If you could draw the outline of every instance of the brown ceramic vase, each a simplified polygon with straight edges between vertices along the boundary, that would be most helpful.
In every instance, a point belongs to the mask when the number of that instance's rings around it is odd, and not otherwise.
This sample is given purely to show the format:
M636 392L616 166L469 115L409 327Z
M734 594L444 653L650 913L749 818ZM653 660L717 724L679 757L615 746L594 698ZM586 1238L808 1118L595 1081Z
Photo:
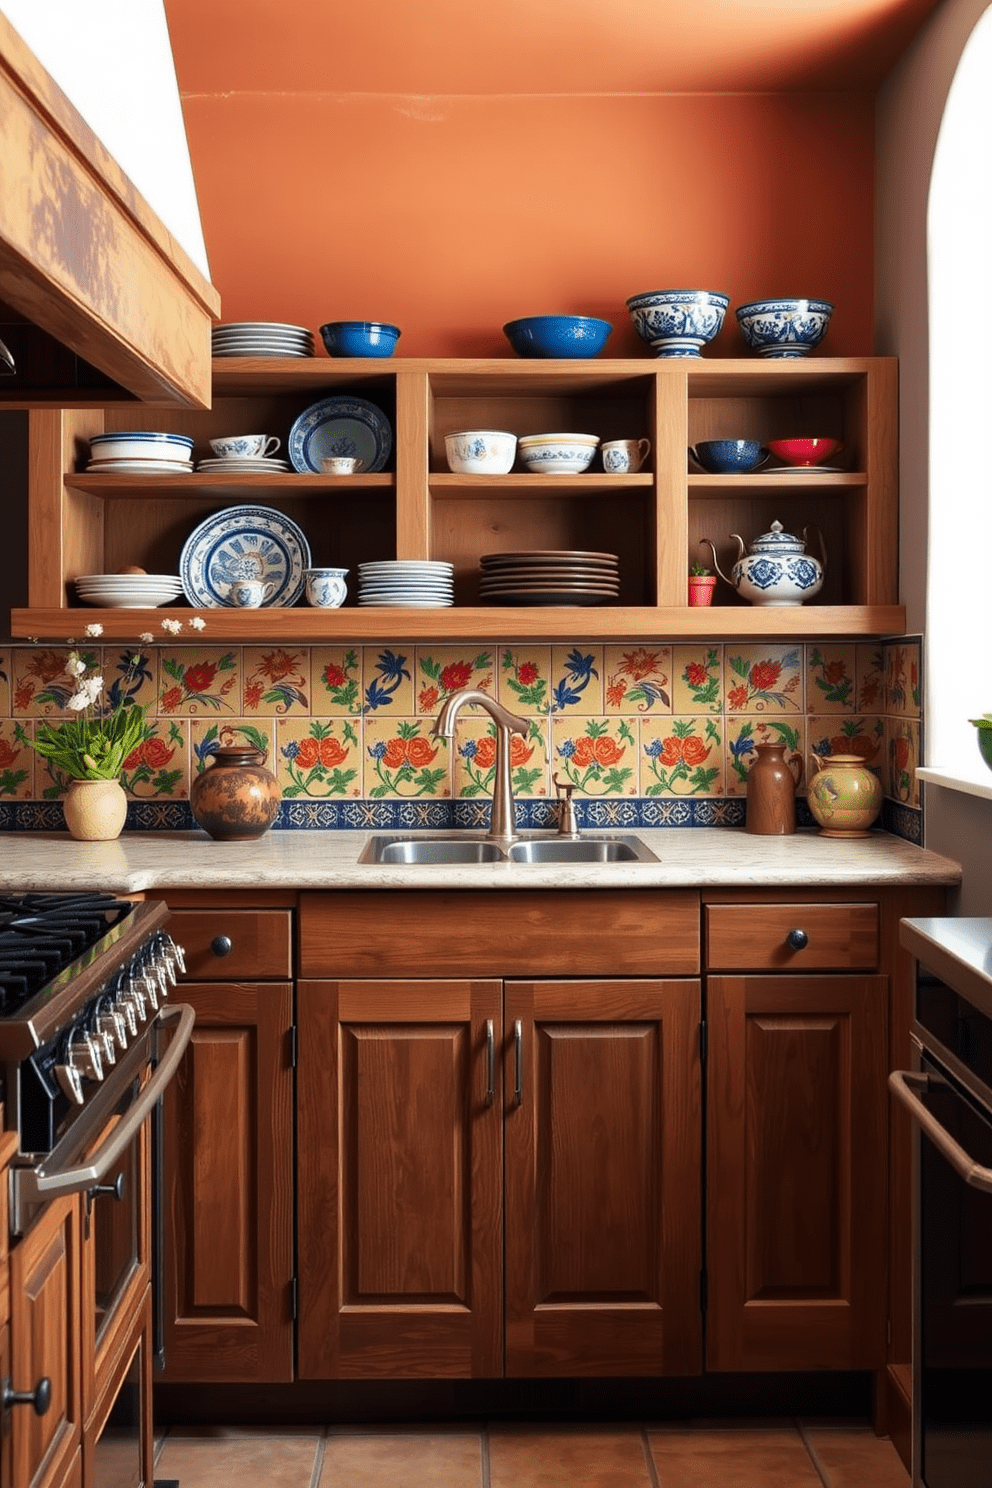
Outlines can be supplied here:
M191 787L190 803L195 821L215 839L222 841L252 840L261 837L272 825L280 809L281 793L275 776L265 767L263 751L248 745L233 745L219 747L213 757L213 763L198 776Z
M748 771L746 786L746 832L762 835L788 835L795 832L795 780L785 757L785 742L765 742L755 745L757 758Z

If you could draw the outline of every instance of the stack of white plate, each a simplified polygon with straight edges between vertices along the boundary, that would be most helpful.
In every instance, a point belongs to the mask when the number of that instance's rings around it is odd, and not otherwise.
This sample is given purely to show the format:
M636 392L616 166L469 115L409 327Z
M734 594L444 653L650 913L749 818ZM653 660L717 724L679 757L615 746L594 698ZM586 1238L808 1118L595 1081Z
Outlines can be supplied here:
M368 606L411 607L425 608L449 606L453 604L453 565L447 562L411 560L365 562L358 566L359 583L358 604Z
M178 576L147 574L95 574L79 576L75 581L76 592L85 603L104 608L153 608L177 600L183 593L182 583Z
M120 431L90 436L90 458L86 468L89 473L143 475L188 473L193 470L192 454L193 437L166 432L140 431Z
M272 456L262 457L231 457L227 458L207 457L197 462L196 469L203 472L237 474L267 474L291 472L292 468L288 461Z
M577 550L524 550L526 551L481 555L480 599L488 603L522 605L591 605L615 602L619 594L618 555Z
M311 357L316 353L313 333L306 328L284 323L260 322L236 322L215 325L212 329L212 357Z

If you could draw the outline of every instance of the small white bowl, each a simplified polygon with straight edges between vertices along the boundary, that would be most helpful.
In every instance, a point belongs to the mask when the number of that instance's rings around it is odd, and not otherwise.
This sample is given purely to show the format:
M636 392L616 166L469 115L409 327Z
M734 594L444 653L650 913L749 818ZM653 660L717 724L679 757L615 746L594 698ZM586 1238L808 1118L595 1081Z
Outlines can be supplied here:
M556 433L539 435L521 436L518 442L522 459L528 470L534 473L551 474L580 474L589 467L600 441L598 436L572 433Z
M452 472L462 474L503 475L511 471L516 454L517 440L515 435L505 431L483 430L454 431L445 436L445 447L449 468Z

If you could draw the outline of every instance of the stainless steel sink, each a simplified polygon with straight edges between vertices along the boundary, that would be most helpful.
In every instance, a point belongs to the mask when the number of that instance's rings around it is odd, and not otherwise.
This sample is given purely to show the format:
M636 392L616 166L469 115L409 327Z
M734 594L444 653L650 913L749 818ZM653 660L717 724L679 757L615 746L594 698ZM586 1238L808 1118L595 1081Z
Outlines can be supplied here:
M359 863L389 865L465 865L491 863L531 864L607 863L637 861L654 862L657 856L633 834L583 835L573 838L550 835L539 837L521 837L510 843L504 851L495 841L459 833L451 836L421 837L384 834L371 837L359 857Z
M613 836L581 836L574 838L552 836L545 838L522 838L512 843L507 850L509 860L516 863L531 864L606 863L633 861L658 861L656 855L636 836L625 834Z
M418 838L395 836L373 836L359 857L360 863L403 865L443 865L474 864L503 861L503 855L495 843L487 840L466 838L462 833L456 837Z

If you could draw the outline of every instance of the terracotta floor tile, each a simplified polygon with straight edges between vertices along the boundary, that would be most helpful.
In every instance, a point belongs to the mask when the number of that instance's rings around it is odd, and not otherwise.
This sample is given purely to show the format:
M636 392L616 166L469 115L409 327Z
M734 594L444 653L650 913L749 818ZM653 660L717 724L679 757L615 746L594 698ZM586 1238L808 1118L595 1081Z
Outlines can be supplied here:
M822 1488L822 1482L795 1427L769 1429L764 1427L724 1429L700 1426L686 1429L674 1428L648 1431L648 1439L656 1467L660 1488Z
M872 1488L909 1488L910 1479L891 1441L877 1437L870 1428L844 1428L809 1426L804 1428L808 1442L825 1472L831 1488L862 1488L869 1483Z
M240 1482L264 1484L266 1488L310 1488L321 1432L312 1428L299 1432L279 1428L270 1433L262 1429L251 1430L221 1427L175 1430L167 1436L155 1467L155 1477L161 1479L178 1479L182 1488L228 1488Z
M450 1432L443 1429L407 1431L368 1430L362 1433L331 1433L325 1441L322 1473L319 1479L319 1488L401 1488L405 1485L437 1485L442 1488L482 1488L482 1434Z
M654 1488L650 1467L646 1460L642 1433L638 1427L611 1426L516 1426L498 1425L489 1429L490 1488Z

